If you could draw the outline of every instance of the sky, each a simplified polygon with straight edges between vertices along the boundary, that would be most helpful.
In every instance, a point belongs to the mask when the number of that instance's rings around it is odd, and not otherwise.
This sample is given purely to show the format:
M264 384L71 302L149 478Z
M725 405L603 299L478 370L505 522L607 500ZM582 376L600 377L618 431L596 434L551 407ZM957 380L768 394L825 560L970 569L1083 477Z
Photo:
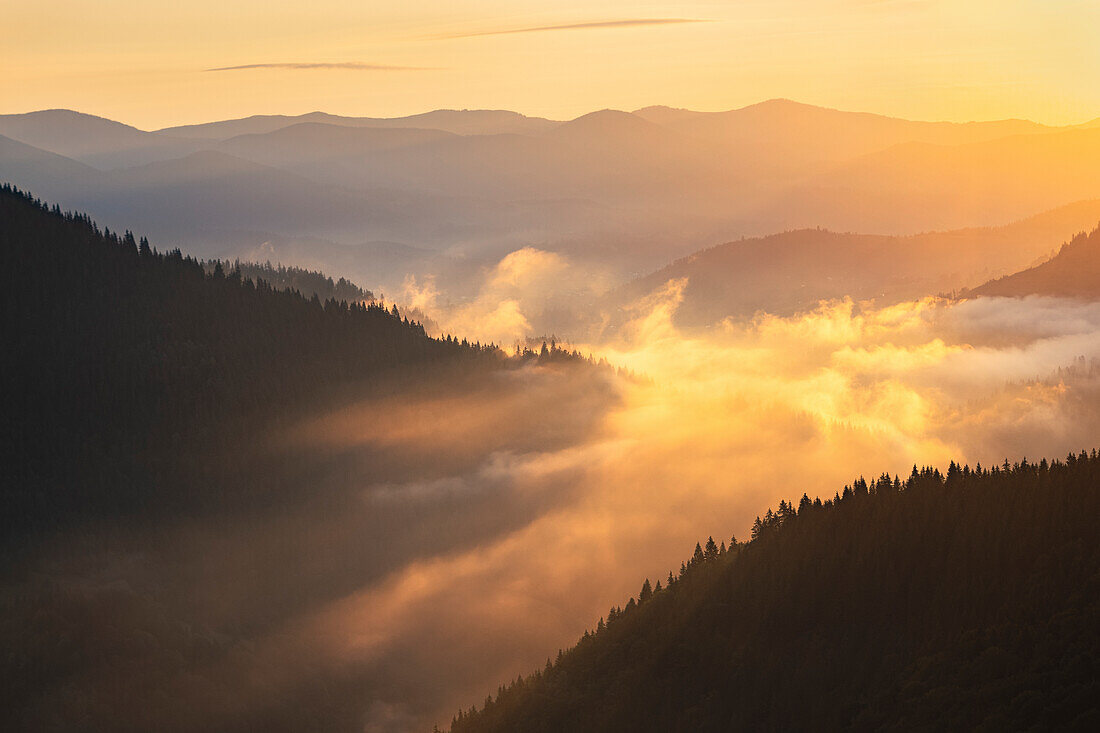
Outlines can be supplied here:
M1093 37L1100 24L1100 4L1092 0L748 0L677 3L604 0L576 3L539 0L404 0L237 1L199 0L170 4L135 0L60 0L49 4L5 3L0 35L0 113L65 107L124 121L144 129L262 113L294 114L317 110L346 115L396 116L440 108L498 108L563 120L601 108L633 109L654 103L716 112L778 97L843 109L869 111L916 119L972 120L1022 117L1050 124L1080 123L1100 116L1100 46Z

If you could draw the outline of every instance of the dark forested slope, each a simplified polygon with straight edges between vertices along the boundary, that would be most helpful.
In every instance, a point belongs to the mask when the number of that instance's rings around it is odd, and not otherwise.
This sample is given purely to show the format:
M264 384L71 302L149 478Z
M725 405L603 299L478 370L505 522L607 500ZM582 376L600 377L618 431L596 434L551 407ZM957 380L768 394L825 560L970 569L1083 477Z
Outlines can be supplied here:
M952 730L1097 730L1100 722L1100 458L1096 451L1059 462L1026 463L992 469L915 470L905 482L885 476L869 484L862 479L831 500L785 503L754 526L752 541L719 548L711 540L666 586L645 584L641 593L542 670L501 689L478 710L461 712L452 725L453 733L504 731Z
M984 296L1023 297L1029 295L1041 295L1092 299L1100 297L1100 226L1089 233L1081 232L1062 247L1053 258L1037 266L986 283L970 292L970 296Z
M608 372L556 347L509 357L495 347L430 337L391 307L362 302L363 290L318 274L275 268L205 264L174 251L159 255L144 239L98 231L87 217L52 210L10 188L0 188L0 323L4 339L0 355L0 503L0 730L221 731L362 731L381 698L404 701L415 714L438 705L439 690L393 673L397 649L375 658L337 656L315 622L340 601L374 586L419 558L456 551L520 526L556 496L517 496L508 481L482 482L480 468L498 452L519 454L582 441L616 397ZM441 479L478 488L417 497L415 488ZM303 295L297 289L328 292L354 302Z
M223 273L235 271L239 272L242 279L249 279L255 284L262 281L276 290L295 290L310 299L314 294L322 301L333 300L357 303L374 300L373 293L342 277L335 280L321 272L294 266L274 265L269 261L263 263L234 261L230 263L219 260L209 260L204 263L204 267L208 274L214 274L220 266Z
M246 444L258 428L296 415L299 409L344 384L380 383L393 369L471 369L503 361L498 349L426 337L422 326L381 305L306 298L296 290L272 288L258 272L254 278L217 267L207 273L201 263L176 251L157 254L143 238L100 231L87 217L51 210L7 186L0 190L0 268L5 274L0 313L4 337L2 365L5 530L78 515L193 510L213 501L222 506L237 499L198 477L205 471L199 460L227 446Z

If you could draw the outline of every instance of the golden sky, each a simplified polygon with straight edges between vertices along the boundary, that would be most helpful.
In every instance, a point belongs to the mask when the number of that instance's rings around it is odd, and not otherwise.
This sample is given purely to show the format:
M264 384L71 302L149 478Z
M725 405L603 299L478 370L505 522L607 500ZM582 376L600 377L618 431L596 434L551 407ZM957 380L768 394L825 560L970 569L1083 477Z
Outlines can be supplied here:
M0 34L0 113L66 106L147 128L260 113L301 113L318 109L346 115L395 116L439 108L503 108L560 119L607 107L629 109L655 104L719 111L777 97L846 109L873 111L910 118L963 120L1021 117L1062 125L1100 117L1100 3L1095 0L741 0L683 3L600 0L578 3L537 0L312 0L193 0L169 3L147 0L58 0L49 4L5 2Z

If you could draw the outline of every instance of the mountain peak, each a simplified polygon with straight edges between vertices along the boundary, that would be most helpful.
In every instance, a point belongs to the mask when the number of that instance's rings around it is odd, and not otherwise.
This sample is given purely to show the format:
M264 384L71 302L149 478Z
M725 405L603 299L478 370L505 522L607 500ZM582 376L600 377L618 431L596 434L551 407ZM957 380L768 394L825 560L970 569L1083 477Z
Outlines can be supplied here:
M74 133L81 132L114 130L142 133L138 128L107 118L66 108L52 108L23 113L0 115L0 127L8 128L20 126L28 128L45 126L58 130L70 130Z
M603 109L586 114L564 123L552 130L553 134L568 136L568 135L649 133L660 129L657 125L633 113L619 110Z
M709 113L696 111L684 108L678 108L661 105L654 105L634 110L632 114L653 123L664 125L704 116Z

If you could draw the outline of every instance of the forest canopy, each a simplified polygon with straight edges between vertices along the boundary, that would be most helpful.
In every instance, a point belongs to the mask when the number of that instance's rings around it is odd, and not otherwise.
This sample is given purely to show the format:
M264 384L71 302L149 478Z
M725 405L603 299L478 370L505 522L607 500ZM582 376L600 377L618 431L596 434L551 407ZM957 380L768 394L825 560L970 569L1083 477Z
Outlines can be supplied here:
M611 609L574 647L548 660L544 669L502 686L480 706L460 712L451 723L451 733L502 731L955 730L1095 730L1100 722L1100 540L1095 521L1100 512L1100 455L1095 450L1058 461L971 468L952 463L945 474L933 468L914 469L909 477L860 478L829 499L784 501L755 521L750 541L702 542L679 571L653 584L646 578L637 597Z
M86 214L61 212L6 184L0 191L0 267L9 274L3 293L2 325L7 340L3 361L5 476L3 492L5 532L24 532L40 524L136 512L146 516L224 508L242 501L271 501L285 472L271 465L260 478L230 467L258 433L289 422L346 389L394 389L394 379L408 385L431 383L430 373L446 379L534 361L581 360L581 355L557 349L541 355L529 349L512 358L494 345L426 335L422 325L349 283L293 268L201 262L174 249L159 253L144 236L101 230ZM332 292L322 301L317 291Z

